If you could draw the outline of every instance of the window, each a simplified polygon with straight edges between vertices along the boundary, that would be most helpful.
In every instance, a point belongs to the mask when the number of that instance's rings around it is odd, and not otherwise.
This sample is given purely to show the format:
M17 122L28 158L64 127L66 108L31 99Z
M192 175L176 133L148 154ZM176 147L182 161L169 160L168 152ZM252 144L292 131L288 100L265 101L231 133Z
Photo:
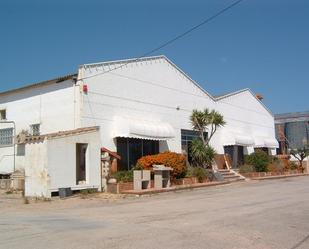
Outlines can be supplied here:
M7 110L4 109L0 110L0 120L6 120L6 111Z
M186 153L187 155L187 159L190 164L192 162L191 151L191 144L194 139L200 138L199 132L197 131L191 130L187 130L181 129L181 137L182 151ZM207 139L207 132L204 133L204 138Z
M13 143L13 128L6 128L4 129L0 129L0 146L11 146Z
M32 124L31 126L30 124L31 135L36 136L40 135L40 124Z
M121 157L121 159L118 164L119 166L119 170L129 170L134 166L139 158L143 156L148 155L158 154L159 152L159 142L157 141L140 139L132 138L119 138L118 136L117 141L117 152Z

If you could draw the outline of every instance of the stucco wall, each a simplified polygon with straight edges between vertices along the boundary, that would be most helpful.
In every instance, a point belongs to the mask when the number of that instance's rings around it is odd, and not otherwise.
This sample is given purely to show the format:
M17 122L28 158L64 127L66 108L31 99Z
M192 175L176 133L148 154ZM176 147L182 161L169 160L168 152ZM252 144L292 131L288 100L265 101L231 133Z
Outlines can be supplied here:
M74 87L73 80L68 80L62 82L10 93L0 97L0 109L6 109L7 116L7 120L13 120L16 124L16 135L22 130L30 130L30 124L40 124L41 134L44 134L61 130L68 130L73 129L79 126L78 119L79 105L78 107L79 99L79 87ZM4 148L0 148L0 172L12 172L13 168L13 147L8 147ZM23 167L22 157L18 155L16 157L16 169L22 169ZM10 127L14 126L7 124L0 124L0 128Z
M24 163L25 169L25 196L48 197L50 197L50 190L49 192L50 184L50 179L48 174L47 153L46 141L37 142L26 144L25 149L25 159Z
M127 119L132 118L136 120L152 120L166 122L171 124L175 131L175 138L167 141L167 147L165 142L160 143L160 149L163 150L167 149L181 153L181 129L192 129L189 121L189 117L193 109L197 109L201 110L205 108L215 109L222 113L227 123L226 127L218 130L217 134L213 137L212 144L218 153L223 153L223 129L241 132L252 136L256 135L274 138L274 118L248 90L216 102L187 78L174 67L165 58L160 58L148 61L134 62L108 73L100 74L104 70L109 70L119 66L119 64L103 66L99 64L89 65L80 68L79 73L79 78L86 77L90 77L78 83L88 85L89 92L82 97L83 105L81 113L82 121L82 125L86 126L93 125L98 125L102 127L101 132L102 145L112 150L116 150L115 143L112 132L113 130L113 116L121 116ZM248 153L253 152L254 147L249 147L244 150ZM179 110L175 109L179 106Z
M47 142L47 150L48 170L51 180L50 189L53 191L63 187L69 187L76 189L87 187L100 187L100 147L100 138L98 132L89 133L72 136L66 136L68 137L49 139ZM76 143L87 143L88 145L86 163L86 186L76 184Z
M26 144L25 157L25 192L26 196L46 197L50 197L52 191L58 191L59 188L70 187L74 190L89 188L100 188L101 181L100 168L100 140L98 132L93 132L82 134L55 138L33 143ZM76 183L76 143L87 143L88 145L86 160L86 184L78 185Z
M102 145L112 150L116 149L112 134L113 128L113 117L120 116L129 119L149 121L158 121L170 123L175 131L175 137L167 142L167 148L173 151L181 152L181 145L180 141L181 137L180 129L191 129L189 119L192 109L197 108L214 108L214 102L199 88L164 59L156 59L156 60L145 62L135 62L113 72L89 78L80 83L87 84L89 89L88 94L83 94L82 125L85 126L100 125L102 127L101 132ZM87 76L98 73L103 68L97 67L86 69L84 68L80 70L80 76Z
M247 134L253 137L258 136L264 137L275 138L274 119L273 115L267 111L259 101L253 96L249 90L237 94L220 100L216 104L216 109L221 113L222 113L227 122L226 126L222 129L220 129L218 133L214 139L223 139L221 135L224 135L223 130L235 131L240 133ZM247 153L252 153L255 149L252 147L247 147ZM223 152L222 145L217 150L221 148L222 154ZM272 154L274 154L276 150L271 150Z

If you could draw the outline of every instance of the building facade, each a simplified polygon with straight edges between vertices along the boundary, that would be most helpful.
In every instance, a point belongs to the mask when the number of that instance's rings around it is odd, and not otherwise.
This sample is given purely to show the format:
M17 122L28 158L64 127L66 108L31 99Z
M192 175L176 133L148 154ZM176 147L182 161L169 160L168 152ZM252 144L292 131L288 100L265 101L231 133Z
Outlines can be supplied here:
M193 109L203 110L204 108L215 109L223 115L227 124L217 132L212 139L211 144L219 154L228 153L233 158L234 166L241 164L244 154L250 154L257 148L262 148L271 154L275 154L278 144L275 138L274 117L259 99L248 89L217 97L213 97L168 59L163 55L154 57L81 65L77 73L53 80L47 81L22 88L0 93L0 111L1 117L0 128L0 174L10 173L17 169L24 169L24 157L20 155L18 146L14 146L14 130L18 134L25 132L35 135L80 128L98 126L101 146L117 152L121 157L119 164L119 169L130 169L139 157L164 151L185 152L189 154L191 140L198 136L192 129L189 119ZM14 120L14 125L6 122Z
M297 112L293 113L275 114L275 120L276 138L278 139L280 147L278 149L278 154L286 154L288 149L297 149L309 144L309 111L305 112Z

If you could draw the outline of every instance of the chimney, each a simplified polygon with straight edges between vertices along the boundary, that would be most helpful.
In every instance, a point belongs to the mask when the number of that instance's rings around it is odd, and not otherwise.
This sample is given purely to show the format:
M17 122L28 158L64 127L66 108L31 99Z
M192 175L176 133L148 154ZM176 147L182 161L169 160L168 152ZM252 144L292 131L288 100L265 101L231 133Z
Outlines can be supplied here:
M263 98L262 94L258 94L260 93L256 94L256 98L260 100L261 102L263 99Z

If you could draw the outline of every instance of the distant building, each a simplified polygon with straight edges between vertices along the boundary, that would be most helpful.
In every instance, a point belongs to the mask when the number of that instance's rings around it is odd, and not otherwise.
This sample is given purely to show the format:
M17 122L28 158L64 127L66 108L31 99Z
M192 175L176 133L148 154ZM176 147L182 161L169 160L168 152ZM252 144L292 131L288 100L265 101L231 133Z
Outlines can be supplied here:
M289 113L279 114L275 115L275 119L276 137L279 142L279 146L278 153L281 154L285 153L289 149L294 149L299 148L305 145L305 144L309 144L309 111L305 112L301 112Z

